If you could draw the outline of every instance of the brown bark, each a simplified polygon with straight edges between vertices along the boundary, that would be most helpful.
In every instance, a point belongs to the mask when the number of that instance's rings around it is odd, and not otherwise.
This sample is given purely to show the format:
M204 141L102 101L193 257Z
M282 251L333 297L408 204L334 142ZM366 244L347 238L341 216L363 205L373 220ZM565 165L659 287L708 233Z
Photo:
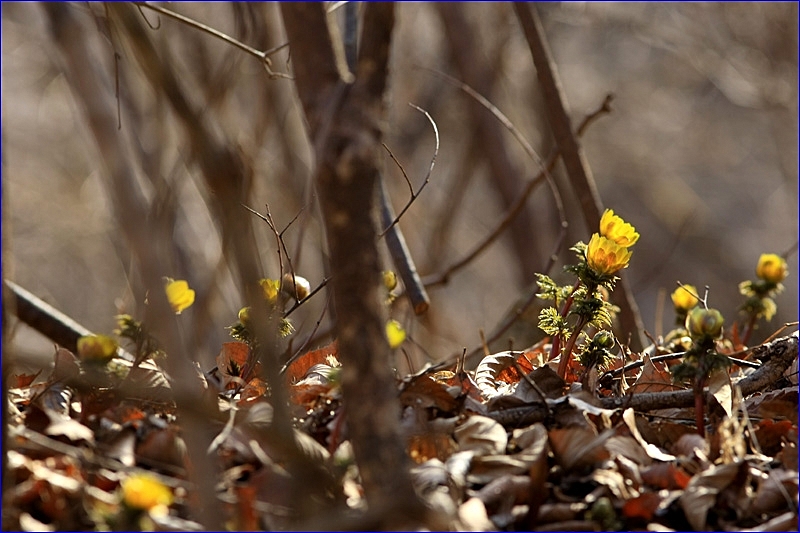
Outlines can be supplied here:
M309 124L310 135L314 140L316 163L315 181L319 190L329 249L336 328L343 369L342 386L349 432L368 502L373 511L382 510L383 527L395 527L421 518L422 505L415 496L407 468L407 459L399 427L400 410L396 381L391 369L391 353L384 336L384 313L380 296L380 272L375 215L375 200L381 150L382 124L385 119L384 93L388 74L388 61L394 18L393 4L367 3L364 10L361 51L357 62L354 83L349 83L340 66L342 62L337 43L326 29L324 7L320 4L286 4L281 8L291 49L297 89ZM331 74L339 71L338 79Z

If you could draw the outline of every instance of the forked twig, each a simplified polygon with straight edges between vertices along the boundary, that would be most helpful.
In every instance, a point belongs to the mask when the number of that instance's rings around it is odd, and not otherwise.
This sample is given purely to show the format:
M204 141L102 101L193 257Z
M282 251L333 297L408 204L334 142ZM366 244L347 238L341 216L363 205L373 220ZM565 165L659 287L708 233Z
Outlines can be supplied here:
M432 126L435 136L435 148L433 156L431 160L429 168L424 180L417 191L415 192L407 175L402 167L389 149L384 145L392 158L399 166L409 186L411 197L401 211L394 219L389 226L380 233L378 237L383 237L386 233L398 223L400 219L410 207L418 197L422 191L428 184L439 152L440 141L438 128L436 123L429 113L415 104L409 103L410 106L424 114Z
M292 79L291 75L271 70L272 63L269 56L289 46L288 42L277 46L265 51L258 50L222 32L191 18L165 8L145 2L133 2L140 10L144 7L211 35L228 43L259 59L270 77L274 79L277 78Z
M530 194L547 176L544 170L551 171L554 167L560 155L560 150L556 147L548 157L542 170L532 179L528 182L515 203L511 205L492 231L468 253L461 259L453 263L441 272L427 277L423 280L424 286L429 287L446 284L454 273L463 268L470 263L489 247L511 224L516 215L520 212ZM611 104L613 94L607 94L599 108L585 117L577 131L579 135L583 135L590 125L603 115L612 111ZM565 226L560 233L556 251L565 236ZM545 270L545 274L552 268L553 260L551 258ZM516 131L513 125L506 120L508 125ZM456 80L452 80L457 84L461 83Z

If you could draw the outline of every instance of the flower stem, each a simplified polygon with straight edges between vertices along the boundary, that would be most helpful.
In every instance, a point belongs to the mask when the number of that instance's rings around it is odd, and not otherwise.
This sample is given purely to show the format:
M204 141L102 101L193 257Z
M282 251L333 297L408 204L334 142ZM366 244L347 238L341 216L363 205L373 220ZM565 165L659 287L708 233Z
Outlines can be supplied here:
M749 320L744 333L741 340L741 343L746 346L748 343L756 324L757 318L756 314L752 314Z
M572 353L578 337L582 330L588 322L588 318L584 316L581 316L578 322L564 348L561 360L559 361L558 374L562 379L565 379L569 362L571 359Z
M701 437L705 437L705 400L703 390L706 380L704 376L695 378L694 392L695 414L695 420L698 433Z
M562 319L565 319L574 300L574 294L580 286L580 280L577 280L563 306L560 315ZM554 359L560 352L560 346L562 338L561 333L555 335L553 341L549 358L548 360Z

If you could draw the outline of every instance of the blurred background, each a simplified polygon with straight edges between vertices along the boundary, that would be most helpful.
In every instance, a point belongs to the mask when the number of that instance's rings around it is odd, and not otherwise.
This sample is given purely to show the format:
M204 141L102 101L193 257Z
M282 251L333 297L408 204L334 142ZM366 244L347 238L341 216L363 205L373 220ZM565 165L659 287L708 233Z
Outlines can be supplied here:
M634 225L642 235L626 272L648 332L656 336L673 326L670 294L678 281L709 288L709 304L721 310L730 324L737 317L739 281L752 278L761 252L788 253L789 274L774 320L758 329L751 343L760 342L785 322L798 320L798 164L797 137L798 19L797 3L573 3L537 4L576 126L613 93L613 111L591 124L581 141L604 204ZM397 6L386 143L417 187L422 183L434 152L434 134L426 118L407 103L425 108L438 124L441 144L430 182L399 223L422 277L437 275L488 235L539 168L490 114L434 70L471 84L505 114L544 159L553 147L530 54L510 3L404 3ZM61 61L37 3L2 3L3 274L96 332L110 333L120 311L141 316L138 275L129 246L117 226L98 150L59 66ZM170 52L172 68L253 169L247 205L264 214L268 207L279 229L300 214L283 235L296 270L315 287L325 276L325 248L319 209L311 187L312 155L292 80L271 77L253 56L184 24L142 8L155 46ZM201 367L209 369L243 301L222 251L221 233L208 205L212 201L189 157L187 140L162 97L145 84L136 64L108 30L102 4L76 3L101 68L120 83L120 126L138 138L143 150L141 190L150 199L156 176L175 193L174 270L163 275L187 279L199 298L181 319L197 337ZM536 272L542 272L555 250L559 221L550 190L537 186L513 225L479 258L451 276L449 283L430 288L431 306L425 317L416 317L403 299L389 311L411 333L406 348L413 367L479 346L481 329L488 335L529 292ZM261 51L285 43L277 5L249 3L160 4L228 34ZM569 246L590 236L560 165L552 172L561 189L570 227L551 274L566 284L560 267L575 260ZM52 359L52 344L22 325L14 325L13 345L23 367L32 368ZM324 289L293 314L297 347L308 338L322 315L321 332L329 330ZM240 217L252 217L265 277L280 276L274 236L263 222L243 209ZM494 350L527 346L541 336L534 324L539 305L493 345ZM401 172L387 155L385 179L398 213L410 196ZM271 56L274 72L291 73L290 52L286 48ZM399 357L398 370L408 371L407 359Z

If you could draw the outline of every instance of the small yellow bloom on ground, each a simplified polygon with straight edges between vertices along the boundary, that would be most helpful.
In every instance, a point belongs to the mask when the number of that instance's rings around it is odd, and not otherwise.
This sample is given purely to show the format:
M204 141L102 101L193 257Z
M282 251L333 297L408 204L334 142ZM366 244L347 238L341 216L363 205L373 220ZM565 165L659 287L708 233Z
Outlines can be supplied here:
M391 348L394 349L400 346L404 341L406 337L406 332L397 320L391 319L386 324L386 334L388 342Z
M756 270L757 276L763 280L773 283L780 283L787 275L787 263L782 257L776 254L761 254Z
M77 342L77 347L78 357L84 362L105 364L114 357L118 346L115 340L105 335L91 335L80 337Z
M632 252L625 247L619 245L614 241L595 233L592 237L586 249L586 255L588 266L599 276L611 275L628 266Z
M626 222L620 217L614 214L614 210L608 209L602 215L600 223L600 235L614 241L617 245L628 248L637 242L640 236L632 225Z
M170 488L165 485L153 476L146 474L135 474L122 481L121 485L123 500L128 507L139 510L150 511L159 506L163 506L167 507L172 504L173 496Z
M382 272L383 283L385 287L388 291L392 291L397 285L397 276L392 270L386 270Z
M186 280L173 280L168 277L165 289L168 300L176 314L181 314L181 312L189 307L194 303L195 297L195 291L191 289Z
M699 302L697 289L692 285L685 284L678 287L671 295L674 306L677 311L687 312L696 306Z

